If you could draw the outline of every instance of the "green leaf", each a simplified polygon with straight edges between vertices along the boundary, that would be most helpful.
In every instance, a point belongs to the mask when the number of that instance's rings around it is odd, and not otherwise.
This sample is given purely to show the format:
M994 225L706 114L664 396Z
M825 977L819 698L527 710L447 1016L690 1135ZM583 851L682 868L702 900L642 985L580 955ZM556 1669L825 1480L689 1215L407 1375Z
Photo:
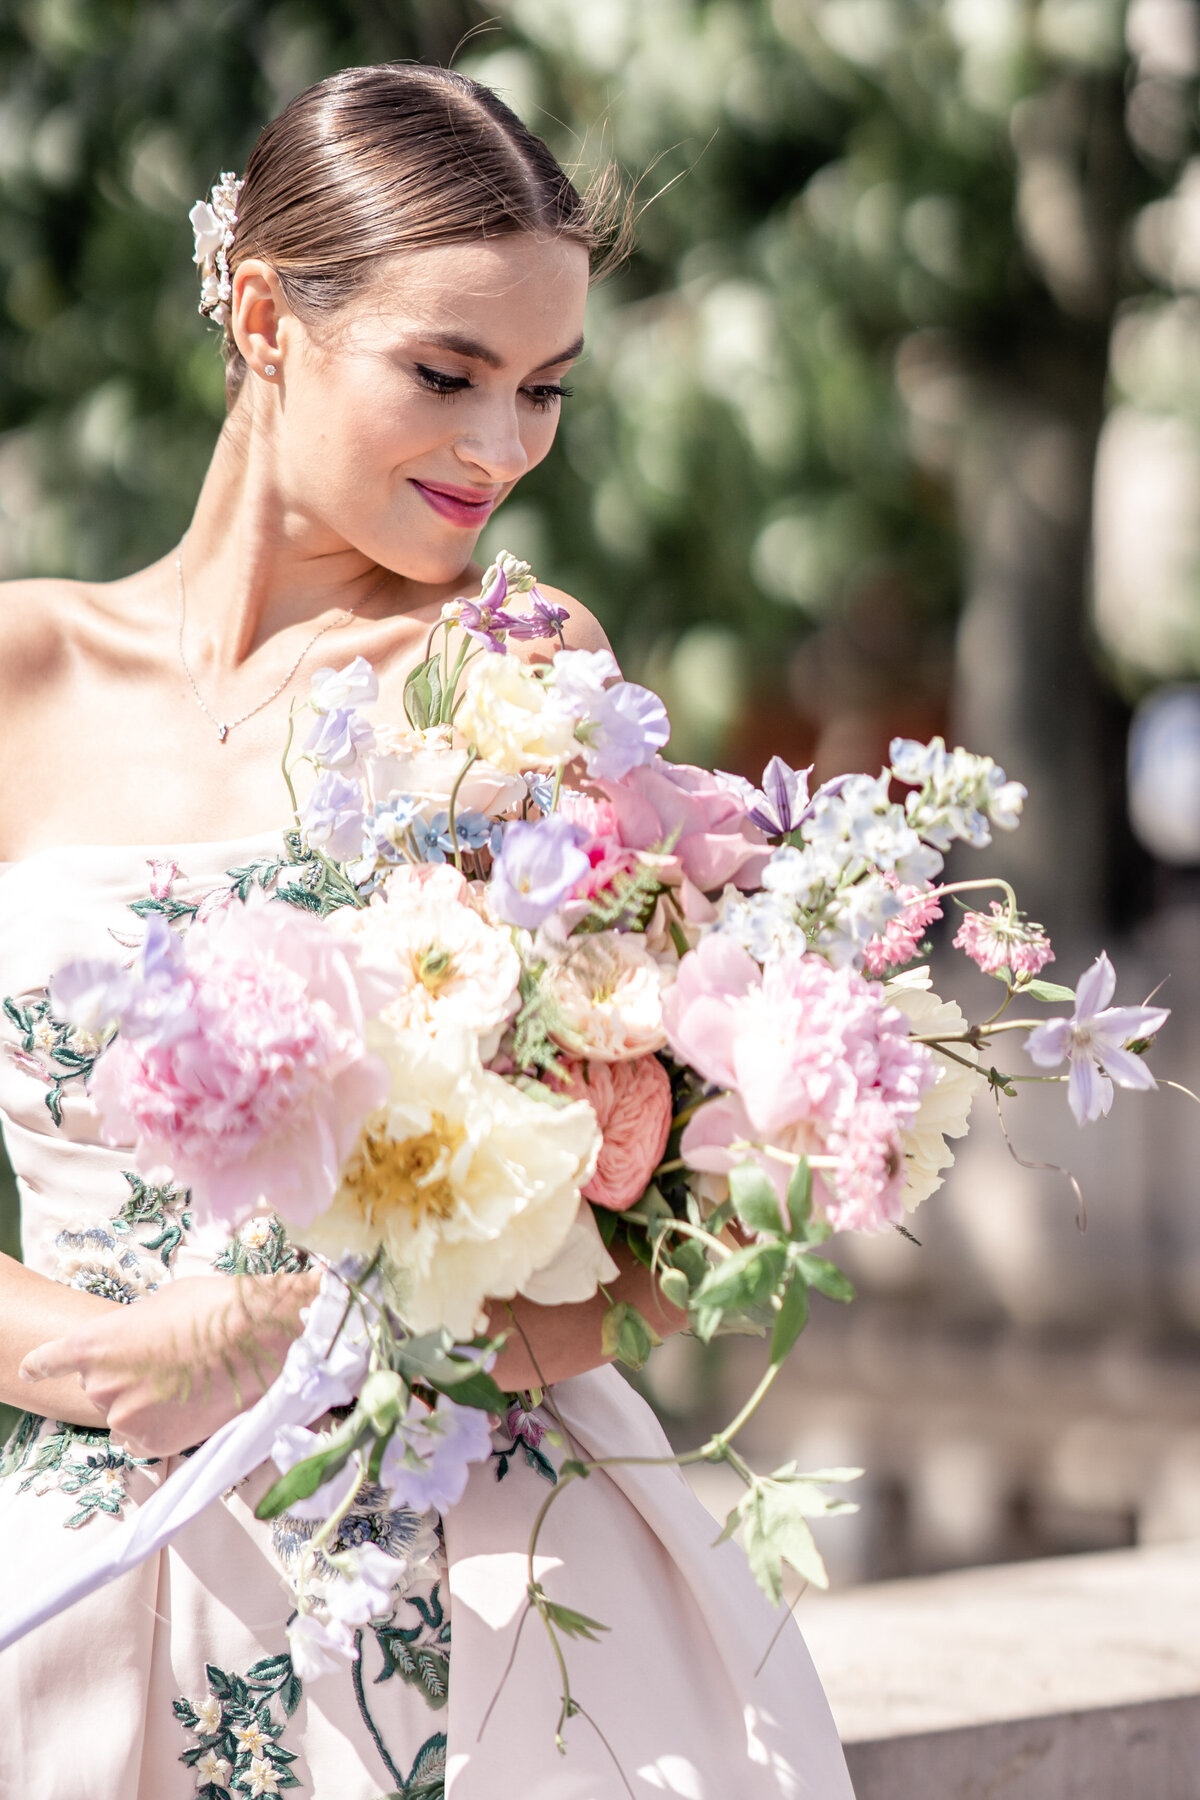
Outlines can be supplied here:
M729 1174L730 1194L738 1218L752 1230L777 1235L782 1234L785 1228L781 1208L774 1188L768 1176L757 1162L748 1161L736 1166Z
M367 1434L367 1428L350 1420L334 1437L331 1443L320 1451L296 1464L275 1482L257 1506L255 1516L261 1520L271 1519L285 1512L299 1500L309 1498L319 1487L339 1473Z
M722 1263L708 1272L693 1296L693 1307L724 1311L743 1310L766 1301L779 1284L785 1265L785 1253L782 1245L762 1244L734 1252Z
M1054 1003L1073 1002L1076 998L1074 990L1069 987L1035 978L1022 984L1018 990L1022 995L1027 994L1042 1001Z
M672 1267L663 1268L659 1276L659 1286L664 1298L671 1304L681 1310L686 1310L689 1304L691 1293L691 1286L685 1273L680 1269Z
M595 1642L599 1641L598 1633L608 1631L610 1627L570 1608L549 1601L542 1595L542 1605L545 1615L559 1629L572 1638L580 1638Z
M781 1363L789 1353L807 1323L809 1310L807 1285L799 1275L793 1275L784 1291L782 1305L776 1318L771 1337L770 1359L773 1364Z
M574 1458L569 1458L564 1460L560 1467L560 1473L562 1477L570 1476L582 1478L587 1478L591 1472L586 1464Z
M745 1538L750 1565L765 1593L772 1593L776 1605L783 1596L783 1572L778 1561L789 1562L796 1573L819 1588L829 1588L829 1577L796 1493L774 1481L758 1481L747 1515ZM758 1568L770 1569L770 1589L763 1581ZM754 1554L750 1549L754 1540Z
M796 1167L789 1181L787 1199L790 1222L790 1235L794 1240L807 1241L806 1230L812 1219L812 1198L813 1184L811 1167L807 1158L803 1158Z
M423 730L440 720L441 694L439 660L435 657L420 664L410 673L404 688L404 710L415 730Z
M836 1265L824 1258L806 1253L795 1257L795 1266L805 1281L829 1298L844 1303L854 1300L856 1290L847 1276Z
M662 1341L639 1311L628 1302L618 1302L608 1308L602 1322L602 1350L605 1356L612 1356L632 1369L637 1370L643 1367L653 1349Z
M404 1340L395 1348L394 1361L408 1383L421 1382L464 1404L503 1414L506 1405L503 1392L479 1362L471 1358L451 1354L455 1340L444 1329Z
M619 1222L619 1215L608 1207L593 1206L592 1210L601 1240L606 1248L611 1247Z

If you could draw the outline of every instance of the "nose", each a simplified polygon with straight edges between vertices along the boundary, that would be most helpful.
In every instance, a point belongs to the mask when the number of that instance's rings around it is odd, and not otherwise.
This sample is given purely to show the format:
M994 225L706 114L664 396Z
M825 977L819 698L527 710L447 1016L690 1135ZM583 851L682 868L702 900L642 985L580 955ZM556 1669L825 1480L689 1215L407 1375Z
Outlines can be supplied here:
M460 460L484 472L490 481L505 484L517 480L529 467L530 459L521 435L520 423L515 404L498 398L482 416L477 414L470 428L458 440L456 448Z

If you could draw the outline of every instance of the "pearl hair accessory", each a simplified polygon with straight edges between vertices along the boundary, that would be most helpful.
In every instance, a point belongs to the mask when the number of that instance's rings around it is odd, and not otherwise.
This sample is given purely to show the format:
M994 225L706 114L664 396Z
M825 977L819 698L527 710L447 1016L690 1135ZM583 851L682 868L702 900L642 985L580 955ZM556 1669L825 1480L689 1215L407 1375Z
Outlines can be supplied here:
M223 172L219 183L214 185L208 202L197 200L189 214L195 237L194 260L201 270L201 297L198 310L224 328L230 316L231 283L228 256L233 245L237 216L237 204L243 182L234 172Z

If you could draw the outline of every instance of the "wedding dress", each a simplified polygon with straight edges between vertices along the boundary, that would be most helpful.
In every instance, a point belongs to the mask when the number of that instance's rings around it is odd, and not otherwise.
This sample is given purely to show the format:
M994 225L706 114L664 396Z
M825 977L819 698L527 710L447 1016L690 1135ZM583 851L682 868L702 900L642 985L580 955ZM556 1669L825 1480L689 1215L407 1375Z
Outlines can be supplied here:
M779 1622L760 1597L736 1545L712 1546L715 1528L675 1467L617 1468L574 1483L551 1510L537 1565L551 1597L605 1624L596 1641L565 1641L572 1692L586 1712L566 1724L566 1756L554 1747L561 1681L550 1644L536 1616L523 1624L529 1527L565 1450L541 1435L547 1419L514 1412L495 1436L496 1450L442 1524L361 1504L342 1526L343 1541L374 1540L401 1560L424 1548L430 1557L397 1596L394 1614L364 1631L357 1665L301 1683L288 1657L288 1566L310 1525L298 1520L256 1521L253 1509L277 1472L268 1464L210 1508L161 1553L0 1654L0 1795L16 1800L220 1800L292 1791L328 1800L589 1800L659 1800L853 1800L834 1724L798 1630L788 1626L756 1675ZM137 943L152 884L186 907L230 886L229 870L269 865L279 839L264 836L159 849L101 846L52 848L0 869L0 1122L20 1190L24 1260L41 1273L129 1304L176 1276L279 1269L293 1255L273 1221L257 1219L235 1236L193 1217L185 1193L140 1181L128 1151L103 1145L84 1090L89 1048L49 1013L46 982L67 960ZM0 1616L87 1539L114 1529L180 1462L136 1463L99 1434L26 1415L0 1461ZM558 1411L584 1456L665 1455L668 1447L654 1416L612 1367L557 1385Z

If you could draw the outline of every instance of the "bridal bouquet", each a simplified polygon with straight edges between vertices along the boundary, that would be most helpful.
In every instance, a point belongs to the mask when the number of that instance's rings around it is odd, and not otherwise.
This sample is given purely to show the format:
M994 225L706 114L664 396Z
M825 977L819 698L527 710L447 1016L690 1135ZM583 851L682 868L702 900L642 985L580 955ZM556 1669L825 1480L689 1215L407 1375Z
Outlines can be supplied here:
M938 1185L979 1090L1013 1096L1022 1080L1061 1080L1080 1123L1109 1110L1114 1086L1154 1088L1144 1055L1167 1010L1111 1004L1116 976L1102 954L1072 989L1042 979L1053 949L1003 880L941 882L944 852L1016 827L1026 791L984 756L897 739L881 773L843 775L810 793L807 775L773 759L760 784L663 760L670 722L658 697L621 677L611 654L567 649L527 662L511 646L560 639L565 615L540 594L527 566L504 554L487 572L479 599L448 604L405 691L405 727L372 722L378 682L365 660L319 672L291 720L283 764L295 815L284 858L248 867L196 907L161 896L144 904L145 941L132 965L86 962L63 969L51 989L54 1011L103 1044L88 1089L112 1141L135 1141L142 1174L189 1188L193 1210L239 1227L268 1213L332 1272L302 1344L304 1402L272 1415L271 1455L282 1475L258 1509L316 1520L291 1634L298 1668L311 1674L353 1650L355 1628L386 1607L395 1564L368 1547L342 1552L337 1593L320 1580L320 1559L364 1483L381 1487L393 1507L444 1510L461 1498L470 1464L491 1453L490 1420L511 1405L489 1371L522 1296L550 1306L605 1295L604 1350L637 1368L658 1343L653 1320L608 1292L624 1266L640 1261L697 1336L752 1332L766 1339L763 1377L729 1426L683 1460L726 1461L746 1482L730 1520L768 1597L780 1600L785 1562L813 1581L825 1579L807 1520L846 1505L823 1487L856 1471L751 1470L733 1442L805 1327L811 1290L848 1301L851 1284L823 1249L835 1232L895 1230ZM929 927L952 904L961 911L954 944L998 982L995 1011L976 1024L933 991L921 951ZM597 1625L547 1598L530 1549L529 1603L553 1634L589 1632ZM329 1390L312 1381L352 1342L339 1421L313 1432ZM1037 1074L992 1067L994 1039L1018 1031ZM568 1456L550 1499L590 1469Z

